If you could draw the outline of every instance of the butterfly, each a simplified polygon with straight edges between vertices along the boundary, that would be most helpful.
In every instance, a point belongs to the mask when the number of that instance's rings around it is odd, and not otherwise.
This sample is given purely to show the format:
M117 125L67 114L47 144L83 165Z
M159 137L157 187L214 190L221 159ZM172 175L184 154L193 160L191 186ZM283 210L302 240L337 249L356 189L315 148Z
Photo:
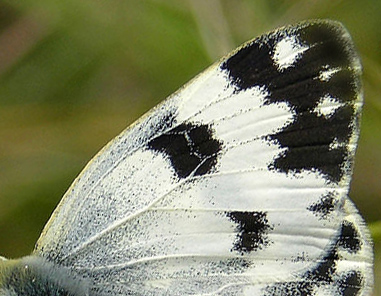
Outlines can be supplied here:
M359 120L362 106L361 65L348 32L340 23L326 20L315 20L284 27L249 41L203 72L124 131L99 152L69 188L44 229L32 254L21 259L0 261L2 295L67 295L74 296L95 295L272 295L370 295L373 283L373 266L372 243L364 222L348 195L359 128Z

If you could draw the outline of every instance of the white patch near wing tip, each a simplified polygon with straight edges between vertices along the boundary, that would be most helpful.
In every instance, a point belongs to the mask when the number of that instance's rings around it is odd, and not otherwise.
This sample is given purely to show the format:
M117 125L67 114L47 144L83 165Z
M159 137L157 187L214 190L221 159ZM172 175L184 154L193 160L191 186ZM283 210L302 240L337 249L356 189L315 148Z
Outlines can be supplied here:
M337 137L335 137L332 142L329 146L330 150L338 149L338 148L344 144L341 143L340 145L339 139L338 141Z
M340 103L337 99L333 97L328 94L327 94L321 98L314 110L315 113L319 116L323 116L327 118L331 117L336 111L338 109L344 105L345 104Z
M302 56L303 52L309 49L309 47L303 44L294 36L287 36L280 41L276 44L274 49L273 60L276 65L280 71L290 67Z
M342 69L338 68L329 68L327 65L324 70L319 73L319 77L320 81L325 82L329 81L335 73L339 72Z

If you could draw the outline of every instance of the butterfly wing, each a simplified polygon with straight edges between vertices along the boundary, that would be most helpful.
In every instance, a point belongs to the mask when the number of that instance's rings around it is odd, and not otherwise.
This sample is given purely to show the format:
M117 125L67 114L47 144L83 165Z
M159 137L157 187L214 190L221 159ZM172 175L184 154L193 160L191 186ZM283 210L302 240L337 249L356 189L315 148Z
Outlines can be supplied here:
M348 197L362 101L360 80L361 66L348 33L339 23L328 21L315 21L282 28L246 43L230 55L201 74L117 137L92 160L70 188L50 219L36 246L35 254L60 265L68 267L92 281L92 295L365 295L369 295L372 283L372 255L370 239L362 219Z

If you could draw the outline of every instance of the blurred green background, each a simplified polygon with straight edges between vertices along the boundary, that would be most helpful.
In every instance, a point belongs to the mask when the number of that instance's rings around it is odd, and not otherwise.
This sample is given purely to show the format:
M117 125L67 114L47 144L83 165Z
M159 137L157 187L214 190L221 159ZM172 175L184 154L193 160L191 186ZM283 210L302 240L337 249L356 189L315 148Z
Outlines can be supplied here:
M47 219L74 178L97 151L133 121L210 64L243 42L278 26L312 18L328 18L342 21L351 33L363 61L364 73L365 103L361 134L351 192L352 198L371 227L375 239L376 283L381 275L381 216L380 212L381 172L381 0L353 1L286 1L264 0L259 1L189 0L185 1L163 0L134 1L130 0L65 0L38 0L8 1L0 0L0 254L7 257L17 257L30 253ZM381 295L381 285L377 284L374 295Z

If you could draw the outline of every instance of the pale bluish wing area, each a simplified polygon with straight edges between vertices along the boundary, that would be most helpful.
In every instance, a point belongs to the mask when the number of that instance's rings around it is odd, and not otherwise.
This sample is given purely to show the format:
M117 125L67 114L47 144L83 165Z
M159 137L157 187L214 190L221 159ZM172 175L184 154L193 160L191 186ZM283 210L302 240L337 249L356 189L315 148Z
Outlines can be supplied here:
M93 295L369 295L372 284L372 254L370 241L362 219L348 197L361 108L360 64L348 34L338 22L316 21L280 29L249 42L204 72L116 138L91 161L66 194L44 230L36 246L35 254L59 265L68 267L91 281Z

